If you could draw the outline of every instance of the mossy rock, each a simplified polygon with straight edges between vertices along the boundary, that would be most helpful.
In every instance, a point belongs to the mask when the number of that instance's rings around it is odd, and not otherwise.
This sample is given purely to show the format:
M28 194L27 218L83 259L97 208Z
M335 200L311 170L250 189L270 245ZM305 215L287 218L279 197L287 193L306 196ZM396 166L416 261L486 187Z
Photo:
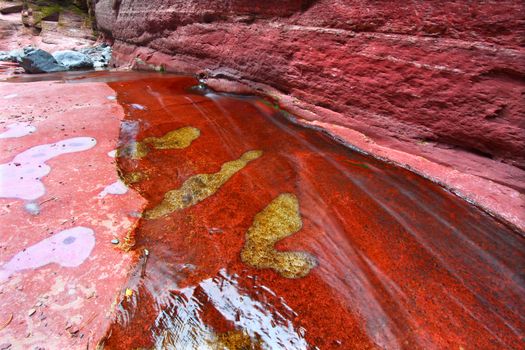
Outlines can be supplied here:
M85 26L92 27L92 21L88 13L88 8L87 1L83 0L47 1L49 0L35 0L27 1L24 2L26 8L31 8L33 12L33 18L34 26L40 27L40 21L46 20L58 22L61 13L66 12L71 12L83 18Z

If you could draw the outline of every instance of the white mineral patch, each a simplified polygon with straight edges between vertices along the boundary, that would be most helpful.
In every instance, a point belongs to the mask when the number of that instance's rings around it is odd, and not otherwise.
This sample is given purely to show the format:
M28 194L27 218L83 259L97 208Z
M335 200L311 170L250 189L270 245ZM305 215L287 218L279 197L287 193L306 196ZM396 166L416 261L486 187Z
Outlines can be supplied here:
M131 104L132 108L139 110L146 110L146 107L139 104Z
M24 205L24 207L28 213L29 212L32 215L38 215L40 212L40 207L38 203L34 202L29 202Z
M27 123L13 123L6 126L7 130L2 133L0 133L0 139L13 138L25 136L32 133L36 131L36 127L31 125Z
M99 193L98 198L103 198L109 194L120 195L125 194L128 190L127 186L120 180L117 180L117 181L105 187L105 189Z
M0 164L0 198L16 198L29 201L33 201L45 194L45 187L41 180L44 176L48 175L51 170L50 166L46 164L47 161L63 154L78 152L88 150L96 145L96 139L88 137L77 137L63 140L56 143L40 145L33 147L15 156L11 162Z

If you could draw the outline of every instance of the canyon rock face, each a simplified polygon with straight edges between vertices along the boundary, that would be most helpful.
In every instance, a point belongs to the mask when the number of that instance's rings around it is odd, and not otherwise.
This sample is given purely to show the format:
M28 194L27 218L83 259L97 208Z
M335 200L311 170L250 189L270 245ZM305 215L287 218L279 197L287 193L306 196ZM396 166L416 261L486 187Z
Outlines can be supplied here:
M517 0L489 1L426 1L410 2L359 0L278 0L260 1L234 0L153 0L148 2L127 0L100 0L94 4L98 30L113 45L115 66L198 74L214 89L242 93L255 93L269 97L282 108L300 117L301 122L324 128L349 143L365 151L405 166L444 185L451 190L499 216L525 227L525 190L525 3Z
M205 71L208 76L267 85L306 104L306 108L327 122L350 127L375 137L435 144L444 147L453 147L525 168L525 109L523 101L525 90L525 5L519 0L473 2L457 1L424 1L405 3L395 1L331 0L246 1L156 0L147 2L126 0L101 0L95 5L98 28L114 39L117 64L147 62L170 70L189 73Z

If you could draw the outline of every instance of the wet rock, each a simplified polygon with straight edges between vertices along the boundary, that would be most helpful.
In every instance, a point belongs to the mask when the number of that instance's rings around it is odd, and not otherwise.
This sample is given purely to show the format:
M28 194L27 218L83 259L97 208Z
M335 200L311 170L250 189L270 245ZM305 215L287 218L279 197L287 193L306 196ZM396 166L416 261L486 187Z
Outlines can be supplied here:
M107 67L112 56L112 48L106 44L100 44L102 45L91 46L93 47L83 48L78 51L85 54L92 60L94 68L100 68Z
M64 71L68 69L67 68L59 64L51 54L43 50L30 47L24 49L24 54L22 58L21 65L27 73L44 73Z
M93 62L89 56L81 52L69 50L65 50L63 51L58 51L52 54L52 55L58 63L68 69L72 69L91 68L93 67Z
M24 51L20 49L18 50L4 51L0 51L0 61L4 61L15 62L20 63L22 60L23 55L24 57Z

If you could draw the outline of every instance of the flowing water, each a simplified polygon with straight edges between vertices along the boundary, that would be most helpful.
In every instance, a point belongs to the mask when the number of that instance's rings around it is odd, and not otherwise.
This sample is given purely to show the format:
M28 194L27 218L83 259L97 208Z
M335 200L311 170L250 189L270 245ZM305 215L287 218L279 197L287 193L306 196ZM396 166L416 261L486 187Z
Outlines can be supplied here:
M462 349L513 348L523 340L525 323L525 246L523 238L446 190L406 170L385 163L346 148L319 131L306 129L285 118L285 114L261 99L220 94L189 88L197 83L192 79L181 77L169 79L151 78L110 83L127 115L122 126L118 162L123 181L148 199L148 206L131 239L139 256L127 287L131 292L122 298L106 345L111 348L222 349L282 349L449 348Z
M298 126L291 117L260 98L218 94L196 86L198 81L188 77L127 74L99 77L95 74L87 78L108 81L125 113L116 156L121 181L149 201L135 229L121 246L135 253L135 265L117 301L115 319L103 342L107 349L439 349L523 349L525 338L525 240L522 236L441 187L409 171L362 154L340 144L323 132Z

